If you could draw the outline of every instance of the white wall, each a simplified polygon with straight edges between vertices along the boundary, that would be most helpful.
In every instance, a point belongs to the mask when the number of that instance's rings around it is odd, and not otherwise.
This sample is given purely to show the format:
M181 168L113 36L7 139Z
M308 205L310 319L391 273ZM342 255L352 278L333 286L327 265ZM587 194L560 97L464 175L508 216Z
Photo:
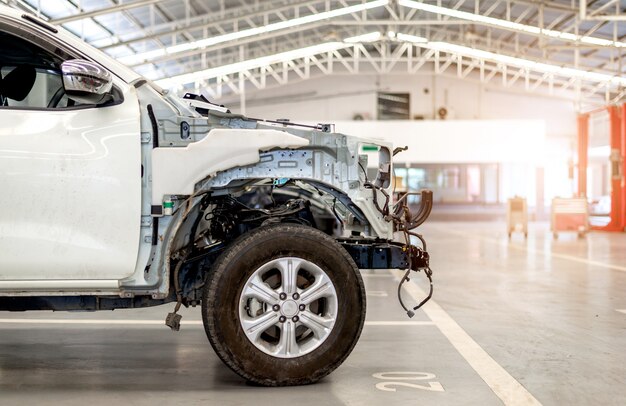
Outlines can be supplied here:
M347 134L353 134L368 138L389 140L396 146L409 146L408 150L399 154L394 158L394 162L401 164L412 163L516 163L540 165L544 162L545 140L545 129L544 122L540 120L451 120L441 121L428 120L424 121L336 121L336 131Z
M246 114L251 117L270 118L289 118L294 121L332 122L342 120L351 120L357 113L372 119L376 118L376 91L409 92L411 96L411 114L429 119L437 118L436 111L445 106L449 112L447 119L536 119L545 121L547 137L574 137L576 133L576 110L572 101L529 93L522 90L502 89L496 83L488 86L476 82L441 76L396 74L383 76L365 75L348 75L326 76L289 84L277 88L254 92L249 89L246 98ZM229 96L218 101L229 106L234 111L239 111L239 96Z

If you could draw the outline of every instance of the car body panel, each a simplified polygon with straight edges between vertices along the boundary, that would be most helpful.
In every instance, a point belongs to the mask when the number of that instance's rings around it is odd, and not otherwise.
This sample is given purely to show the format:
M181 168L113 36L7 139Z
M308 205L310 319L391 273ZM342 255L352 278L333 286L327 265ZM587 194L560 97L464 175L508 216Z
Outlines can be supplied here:
M123 93L124 103L108 107L48 110L0 109L0 123L11 123L0 127L0 171L3 175L3 192L0 197L0 286L7 281L30 280L35 286L37 280L87 280L122 279L132 274L136 267L141 216L141 183L140 116L136 90L119 80L116 85Z
M258 162L260 158L259 151L275 148L297 148L309 145L309 140L282 131L272 130L213 129L201 140L181 148L155 148L152 152L152 205L162 205L164 195L190 195L194 193L194 188L198 182L221 171L236 167L240 167Z

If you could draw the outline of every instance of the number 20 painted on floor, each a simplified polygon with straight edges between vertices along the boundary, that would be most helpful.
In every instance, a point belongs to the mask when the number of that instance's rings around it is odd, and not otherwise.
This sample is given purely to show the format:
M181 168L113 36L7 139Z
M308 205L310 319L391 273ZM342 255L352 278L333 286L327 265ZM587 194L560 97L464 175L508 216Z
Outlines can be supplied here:
M436 381L429 381L437 376L434 374L423 372L380 372L372 375L373 377L384 381L376 384L376 388L381 391L396 392L397 387L405 387L422 390L437 392L444 392L444 389L440 382ZM405 382L406 381L427 381L427 385Z

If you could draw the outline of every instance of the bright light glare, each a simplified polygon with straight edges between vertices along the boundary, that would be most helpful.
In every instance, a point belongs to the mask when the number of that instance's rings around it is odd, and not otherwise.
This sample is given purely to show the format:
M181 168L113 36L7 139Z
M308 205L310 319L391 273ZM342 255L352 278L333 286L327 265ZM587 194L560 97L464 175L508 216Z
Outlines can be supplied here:
M544 29L537 27L471 13L419 2L412 0L398 0L398 4L407 7L433 13L486 24L492 26L504 28L534 34L541 34L549 37L573 41L578 41L585 44L605 46L622 47L626 47L626 42L620 42L594 37L578 35L554 30Z
M328 11L274 23L269 24L264 26L246 29L231 33L216 36L200 40L145 52L118 58L119 61L128 65L135 65L145 63L149 63L151 59L159 57L196 49L204 48L226 42L244 38L302 25L323 20L384 6L388 4L390 0L376 0L373 1Z
M155 82L160 86L164 88L173 88L177 86L226 75L241 72L252 69L269 66L273 64L325 53L334 51L352 46L353 45L341 42L329 42L312 46L258 58L235 63L218 67L158 80Z

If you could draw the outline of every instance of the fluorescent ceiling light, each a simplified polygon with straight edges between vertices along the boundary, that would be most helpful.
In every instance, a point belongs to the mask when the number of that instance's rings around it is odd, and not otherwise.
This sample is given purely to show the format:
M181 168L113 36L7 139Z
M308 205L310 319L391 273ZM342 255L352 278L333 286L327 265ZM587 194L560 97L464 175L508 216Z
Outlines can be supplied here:
M537 27L485 16L448 8L419 2L412 0L398 0L398 4L407 7L433 13L481 23L488 25L532 34L543 35L553 38L579 42L584 44L604 46L622 47L626 47L626 42L622 42L588 36L583 36L554 30L544 29Z
M349 43L374 42L380 40L382 36L381 32L372 32L364 34L347 38L344 39L344 42Z
M351 44L340 42L328 42L312 46L298 49L281 53L258 58L235 63L218 67L158 80L155 82L160 86L164 88L170 88L199 81L245 71L248 70L268 66L273 64L325 53L334 51L352 46Z
M181 44L118 58L119 61L128 65L134 65L148 62L152 59L181 52L203 48L230 41L276 31L336 17L384 6L388 4L390 0L377 0L351 6L344 7L306 16L269 24L264 26L246 29L239 31Z
M415 43L424 43L428 42L428 39L426 38L412 35L400 33L396 33L396 39L403 41Z
M606 74L586 71L578 69L558 66L495 53L444 42L431 42L425 43L416 41L416 45L425 48L450 53L458 54L467 57L480 59L498 63L502 63L507 65L539 72L555 74L561 76L579 78L585 80L602 83L609 83L619 86L626 86L626 77L613 76Z

